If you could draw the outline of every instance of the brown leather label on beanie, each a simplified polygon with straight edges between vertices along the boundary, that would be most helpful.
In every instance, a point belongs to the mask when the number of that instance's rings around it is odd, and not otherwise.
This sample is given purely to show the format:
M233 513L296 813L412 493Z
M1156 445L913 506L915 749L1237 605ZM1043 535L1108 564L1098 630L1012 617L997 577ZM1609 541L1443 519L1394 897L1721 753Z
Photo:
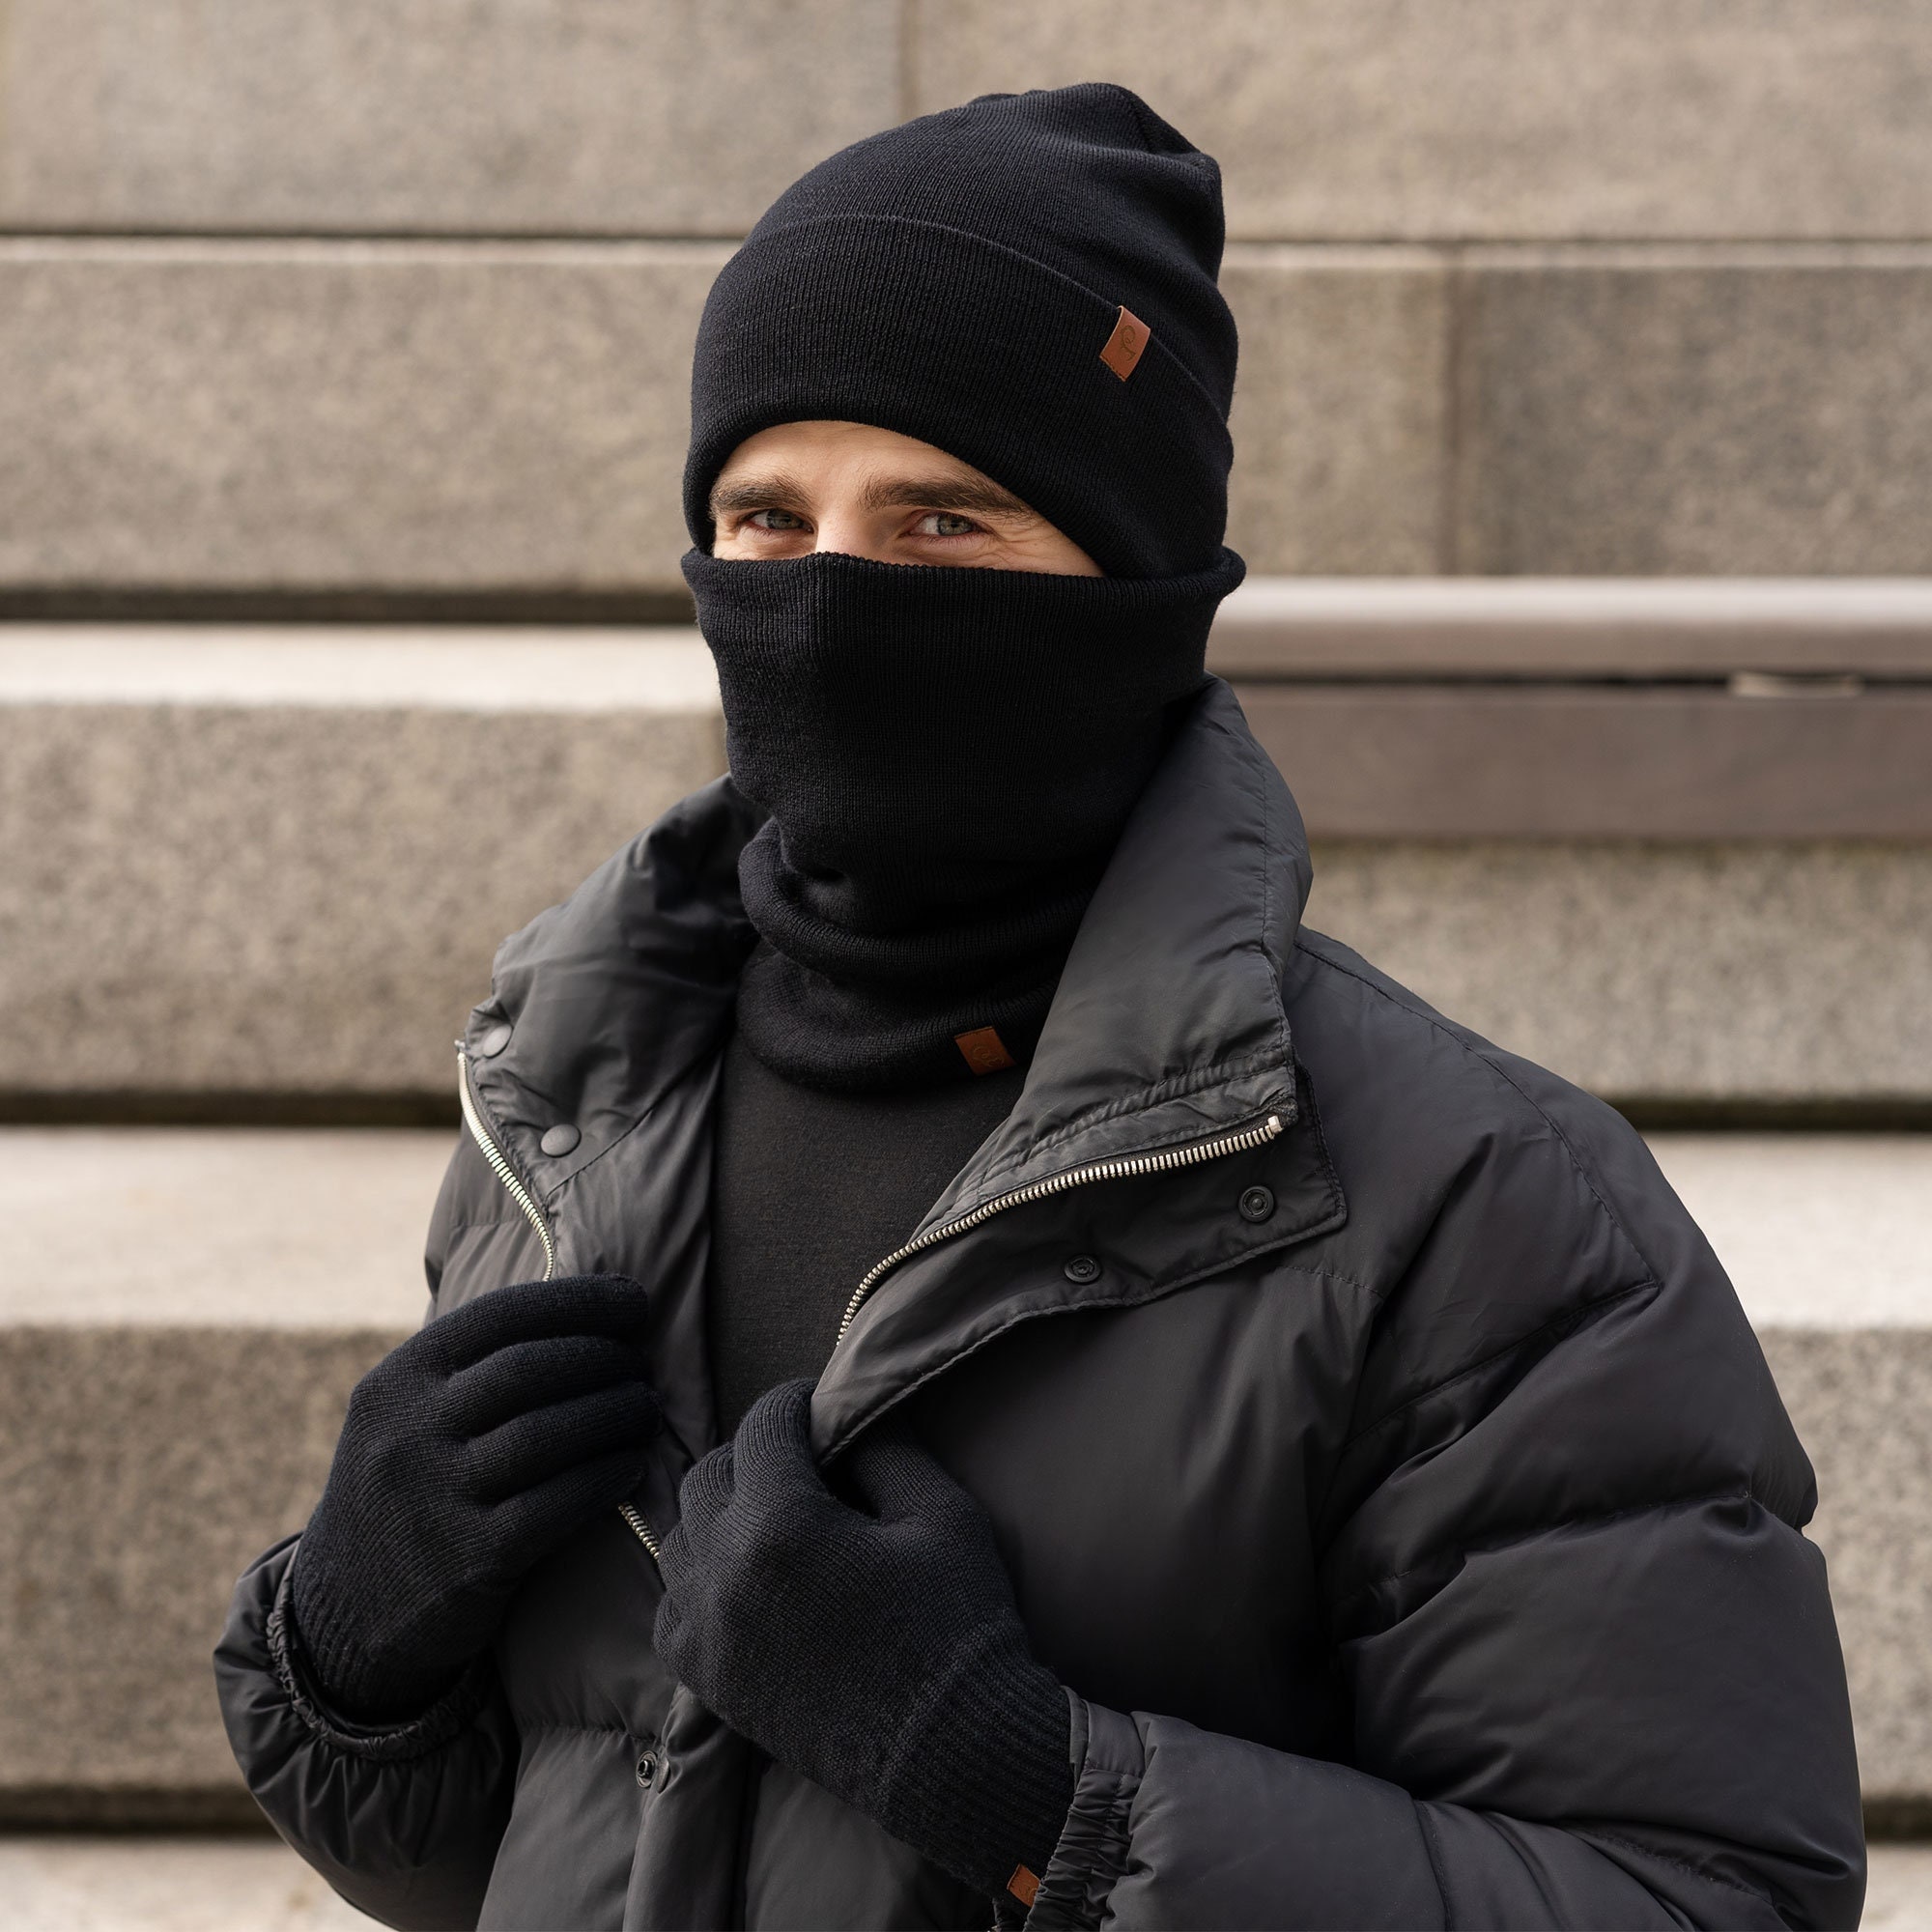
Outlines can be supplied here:
M1100 358L1113 373L1123 382L1131 375L1151 339L1150 328L1122 305L1116 327L1099 353Z
M955 1042L972 1073L982 1075L1010 1068L1017 1065L993 1026L985 1026L955 1035Z
M1038 1878L1024 1862L1017 1865L1008 1884L1007 1890L1030 1911L1037 1898L1040 1882Z

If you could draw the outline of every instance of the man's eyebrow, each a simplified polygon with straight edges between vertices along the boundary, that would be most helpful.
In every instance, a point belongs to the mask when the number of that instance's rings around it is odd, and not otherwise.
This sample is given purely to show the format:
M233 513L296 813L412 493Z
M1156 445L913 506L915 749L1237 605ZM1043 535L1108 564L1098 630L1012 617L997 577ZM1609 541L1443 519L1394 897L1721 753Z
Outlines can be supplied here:
M714 520L722 515L802 501L807 493L796 479L781 471L715 487L708 500L708 508Z
M862 491L862 503L866 509L917 508L942 512L1003 515L1032 515L1024 501L986 477L942 477L876 479ZM713 519L777 506L792 507L805 503L809 493L798 479L781 470L718 486L711 494L708 506Z
M952 513L1032 514L1027 504L987 477L944 477L879 480L867 485L861 497L867 509L917 508Z

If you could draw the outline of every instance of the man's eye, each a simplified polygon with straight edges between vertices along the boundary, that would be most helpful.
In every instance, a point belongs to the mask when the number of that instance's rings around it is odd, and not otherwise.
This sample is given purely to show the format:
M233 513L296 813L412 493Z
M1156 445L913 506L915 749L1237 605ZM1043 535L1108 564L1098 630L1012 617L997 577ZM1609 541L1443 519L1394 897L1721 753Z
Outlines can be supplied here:
M749 520L753 526L771 531L791 531L805 528L804 519L791 511L776 508L768 508L753 513Z
M921 534L942 537L952 537L975 533L979 527L969 519L960 515L949 513L929 513L921 519L917 527Z

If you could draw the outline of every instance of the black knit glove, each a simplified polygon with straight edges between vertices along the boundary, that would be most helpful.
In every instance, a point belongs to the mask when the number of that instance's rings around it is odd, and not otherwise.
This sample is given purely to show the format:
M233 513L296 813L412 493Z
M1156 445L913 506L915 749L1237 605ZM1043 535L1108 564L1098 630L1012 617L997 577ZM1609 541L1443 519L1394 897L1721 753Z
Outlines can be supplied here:
M1034 1660L987 1520L974 1500L909 1436L886 1424L860 1441L838 1471L863 1507L851 1507L829 1491L814 1463L809 1438L810 1382L794 1381L767 1393L746 1415L733 1443L703 1458L682 1484L682 1521L664 1542L656 1651L701 1701L770 1755L833 1792L958 1878L992 1897L1005 1890L1019 1864L1043 1873L1064 1823L1073 1787L1066 1697L1055 1675Z
M662 1412L636 1338L644 1315L645 1290L623 1277L590 1276L501 1288L433 1321L372 1369L354 1389L326 1491L300 1540L290 1581L293 1622L321 1690L345 1717L383 1721L425 1711L493 1639L518 1581L551 1547L629 1494L640 1477Z

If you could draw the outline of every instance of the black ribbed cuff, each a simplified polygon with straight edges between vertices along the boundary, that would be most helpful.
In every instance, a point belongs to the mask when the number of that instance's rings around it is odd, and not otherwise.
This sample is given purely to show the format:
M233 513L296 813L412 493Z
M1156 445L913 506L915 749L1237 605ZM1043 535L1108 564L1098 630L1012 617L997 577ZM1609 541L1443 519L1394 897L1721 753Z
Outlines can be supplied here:
M296 1714L311 1732L349 1755L379 1761L403 1761L429 1755L469 1727L491 1697L495 1671L486 1652L458 1676L457 1681L417 1714L392 1724L369 1724L347 1717L331 1704L296 1621L291 1585L295 1568L292 1560L282 1578L266 1626L267 1646L275 1677Z
M1070 1719L1065 1690L1054 1675L1030 1657L1004 1646L991 1656L981 1651L962 1660L907 1732L921 1740L894 1769L892 1817L880 1820L889 1830L988 1897L1003 1896L1020 1864L1040 1877L1050 1861L1072 1800L1076 1776L1070 1755Z

